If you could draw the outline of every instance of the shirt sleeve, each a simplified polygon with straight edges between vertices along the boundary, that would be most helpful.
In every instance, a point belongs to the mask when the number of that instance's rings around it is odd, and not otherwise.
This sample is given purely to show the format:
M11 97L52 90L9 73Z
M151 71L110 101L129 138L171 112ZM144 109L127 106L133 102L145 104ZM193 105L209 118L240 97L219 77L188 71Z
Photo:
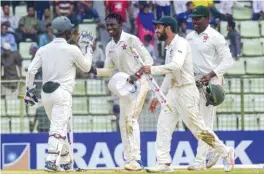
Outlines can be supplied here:
M177 45L177 49L174 50L172 54L172 60L171 62L164 65L156 66L152 66L151 69L151 74L157 75L160 74L167 74L171 73L176 70L181 69L185 60L185 59L187 52L187 43L185 42L181 42L181 43Z
M222 35L220 35L215 38L215 40L216 42L214 46L215 46L216 52L220 61L220 62L217 67L213 70L217 76L222 76L233 64L233 59L228 45L226 41Z
M169 90L171 82L172 76L172 74L166 74L166 75L162 83L161 88L160 88L164 95L166 96Z
M135 48L141 58L145 65L153 65L153 59L148 51L143 44L139 39L140 38L134 37L133 40L133 48Z
M110 56L109 55L109 49L107 45L105 52L106 52L106 58L104 66L104 68L99 68L95 69L97 70L97 76L109 76L113 73L115 65L114 64Z
M83 55L83 53L81 51L77 46L73 45L72 46L73 50L72 48L73 56L74 57L73 60L74 64L80 69L85 72L89 72L91 68L92 62L92 52L91 54L88 50L87 54Z
M39 69L42 65L41 53L41 49L39 49L36 53L36 54L33 60L30 64L28 68L28 72L26 76L26 87L30 89L34 88L34 87L33 83L35 78L35 74L37 73Z

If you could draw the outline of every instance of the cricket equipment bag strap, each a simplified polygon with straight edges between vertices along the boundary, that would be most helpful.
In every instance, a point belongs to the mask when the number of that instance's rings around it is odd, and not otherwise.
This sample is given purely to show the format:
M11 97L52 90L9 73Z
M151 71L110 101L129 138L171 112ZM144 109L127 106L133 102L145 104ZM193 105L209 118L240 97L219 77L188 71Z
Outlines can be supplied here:
M60 85L59 83L49 81L45 83L42 87L43 92L47 93L51 93L55 91Z

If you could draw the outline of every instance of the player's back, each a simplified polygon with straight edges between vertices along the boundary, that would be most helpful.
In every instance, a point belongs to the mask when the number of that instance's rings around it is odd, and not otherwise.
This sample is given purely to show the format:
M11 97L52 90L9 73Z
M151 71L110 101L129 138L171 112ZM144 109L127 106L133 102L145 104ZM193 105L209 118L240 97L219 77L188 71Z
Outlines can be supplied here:
M43 83L48 82L46 81L51 81L60 83L63 88L71 92L73 88L75 81L76 68L74 64L74 50L79 48L75 46L68 44L65 39L59 38L55 38L52 42L48 44L41 48L40 53L42 64Z

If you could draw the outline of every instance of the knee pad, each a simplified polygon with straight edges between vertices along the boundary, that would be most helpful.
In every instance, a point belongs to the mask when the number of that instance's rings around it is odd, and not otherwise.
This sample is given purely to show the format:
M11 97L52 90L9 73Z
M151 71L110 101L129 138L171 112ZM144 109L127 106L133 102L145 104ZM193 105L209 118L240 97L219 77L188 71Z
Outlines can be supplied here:
M206 143L210 146L214 148L215 142L215 138L214 134L209 132L210 131L203 131L200 133L198 133L197 137Z

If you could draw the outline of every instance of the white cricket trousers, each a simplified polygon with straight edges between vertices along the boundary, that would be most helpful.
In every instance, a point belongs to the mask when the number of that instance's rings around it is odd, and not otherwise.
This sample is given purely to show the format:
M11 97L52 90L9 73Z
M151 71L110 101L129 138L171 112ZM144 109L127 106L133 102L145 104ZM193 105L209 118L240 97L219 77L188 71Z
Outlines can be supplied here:
M206 123L207 127L213 130L214 122L214 120L216 116L216 111L217 107L212 105L206 106L206 99L205 94L202 88L200 90L199 88L200 98L200 103L199 105L200 113L203 118L205 123ZM207 153L213 149L201 140L198 140L198 144L196 156L195 161L201 163L205 163L206 161ZM223 77L219 76L221 77L215 77L211 79L210 83L214 84L223 85Z
M72 117L72 98L71 93L61 87L60 87L51 93L46 93L42 91L41 95L42 97L42 102L44 106L46 112L51 122L50 127L49 135L51 135L56 134L61 136L62 137L66 137L66 140L58 139L57 139L52 136L49 137L48 144L48 151L56 152L58 149L58 144L61 143L66 144L63 147L62 153L70 152L69 151L69 144L67 140L67 135L69 119ZM56 155L52 154L48 154L46 160L50 161L54 161L56 159Z
M185 85L181 87L175 87L170 89L166 97L168 101L173 107L173 112L171 112L166 108L162 108L161 112L158 119L157 130L156 144L157 162L160 163L171 163L171 158L169 153L170 151L172 134L179 119L183 120L185 124L190 130L197 139L202 139L208 143L218 152L224 157L228 155L228 150L226 147L219 139L211 129L206 126L202 117L199 112L199 93L197 87L193 84Z
M131 100L120 98L120 117L119 122L121 137L124 149L124 156L125 162L130 162L134 160L141 160L140 149L140 133L138 121L138 118L142 109L148 90L149 90L148 83L145 79L141 79L140 82L141 83L140 87L140 91L136 99L135 100Z
M199 89L200 99L199 110L200 108L200 113L203 118L205 123L206 123L207 127L213 130L214 118L215 120L216 114L216 107L212 105L206 106L206 99L205 94L203 90L204 89ZM206 161L207 154L210 148L206 143L201 140L198 140L198 144L196 156L195 161L201 163L205 163Z

